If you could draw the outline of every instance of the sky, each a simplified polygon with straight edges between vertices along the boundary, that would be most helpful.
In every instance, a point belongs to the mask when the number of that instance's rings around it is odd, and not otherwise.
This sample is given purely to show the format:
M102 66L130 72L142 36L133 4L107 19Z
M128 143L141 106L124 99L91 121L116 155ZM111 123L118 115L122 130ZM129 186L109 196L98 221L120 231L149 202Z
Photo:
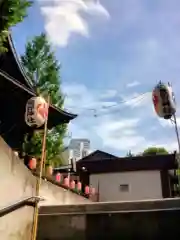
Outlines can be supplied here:
M98 149L119 156L124 156L130 150L134 153L138 153L151 146L164 147L170 151L177 150L176 137L173 124L169 121L158 118L154 111L152 103L152 91L158 81L171 82L174 90L177 104L177 121L180 126L180 93L180 0L103 0L99 1L87 0L35 0L33 6L29 9L27 18L21 23L12 29L13 40L18 54L23 54L25 47L26 41L42 32L46 32L52 47L61 66L61 84L65 99L65 109L73 113L77 113L78 117L69 124L68 135L74 138L90 138L92 151Z

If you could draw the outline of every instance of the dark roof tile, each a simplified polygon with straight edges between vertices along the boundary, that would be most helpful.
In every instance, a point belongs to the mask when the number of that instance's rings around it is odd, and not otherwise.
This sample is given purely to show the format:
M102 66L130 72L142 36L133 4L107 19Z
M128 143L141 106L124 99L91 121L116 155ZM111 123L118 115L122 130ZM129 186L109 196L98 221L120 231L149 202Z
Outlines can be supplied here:
M164 170L173 169L177 168L176 154L161 155L149 156L143 156L129 157L119 158L110 154L98 150L77 162L77 169L80 171L84 166L88 171L90 173L97 173L118 172L128 171L149 170Z

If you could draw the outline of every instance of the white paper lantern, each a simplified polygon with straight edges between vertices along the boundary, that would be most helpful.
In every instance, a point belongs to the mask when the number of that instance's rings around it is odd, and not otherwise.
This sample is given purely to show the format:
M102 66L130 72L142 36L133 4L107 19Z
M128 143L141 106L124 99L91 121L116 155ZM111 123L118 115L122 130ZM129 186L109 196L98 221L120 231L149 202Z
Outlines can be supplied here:
M26 105L25 120L26 124L31 127L41 127L45 122L48 116L48 105L44 98L40 97L32 97L32 98L28 100Z
M152 94L153 100L154 108L158 116L165 119L169 119L175 114L176 110L176 106L175 101L174 94L170 85L167 85L160 82L158 85L156 85L154 89Z

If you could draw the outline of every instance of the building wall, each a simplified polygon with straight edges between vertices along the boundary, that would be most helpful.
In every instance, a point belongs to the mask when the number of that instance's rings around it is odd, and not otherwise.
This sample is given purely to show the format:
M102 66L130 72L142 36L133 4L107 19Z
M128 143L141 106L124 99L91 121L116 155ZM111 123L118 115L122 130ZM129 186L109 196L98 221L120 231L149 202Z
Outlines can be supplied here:
M90 140L86 139L72 139L70 142L69 147L73 152L73 158L77 158L75 159L78 160L84 157L89 154L90 148Z
M26 168L24 164L19 158L15 156L14 152L9 148L2 138L0 138L0 203L0 209L16 202L27 197L30 197L35 195L36 178L32 175L30 171ZM32 226L32 222L34 209L31 207L25 207L5 216L0 218L0 239L7 240L30 240L31 230ZM41 205L53 205L68 204L85 203L89 203L90 201L69 191L55 185L47 181L42 180L40 195L46 199Z
M101 174L96 174L90 175L90 184L97 189L99 188L99 201L125 201L132 200L153 199L157 199L162 198L162 191L160 171L136 171L132 172L115 173Z
M112 239L114 240L135 239L142 240L146 239L150 240L169 239L176 239L180 234L179 222L180 214L180 199L164 199L162 200L154 200L134 201L107 203L95 203L86 205L64 206L51 207L51 206L40 208L40 213L38 233L38 240L90 240Z

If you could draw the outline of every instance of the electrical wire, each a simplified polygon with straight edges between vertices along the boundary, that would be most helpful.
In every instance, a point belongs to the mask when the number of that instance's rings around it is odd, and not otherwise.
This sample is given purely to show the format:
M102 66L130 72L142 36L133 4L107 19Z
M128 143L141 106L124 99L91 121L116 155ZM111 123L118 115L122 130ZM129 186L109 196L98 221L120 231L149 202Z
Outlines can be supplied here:
M136 99L142 100L142 96L143 97L150 93L151 92L146 92L144 93L143 93L126 100L123 100L115 104L108 106L103 106L103 105L99 108L90 108L80 107L72 106L68 106L68 108L66 108L63 110L67 109L67 111L69 112L68 110L69 109L77 109L86 111L90 111L94 113L94 117L100 116L100 112L99 114L98 111L105 110L105 109L109 109L117 107L123 104L127 104L127 103ZM14 84L27 92L32 95L35 95L35 91L34 93L30 88L29 90L27 87L20 83L15 79L6 73L1 69L0 70L0 76L1 76L7 79Z
M96 113L96 117L100 117L106 115L110 113L113 114L111 113L115 114L120 112L119 111L120 109L128 106L129 105L130 107L130 102L131 101L133 100L130 100L128 101L126 101L123 106L119 104L118 106L117 104L117 107L113 109L111 107L110 111L106 111L100 113ZM140 98L139 99L139 95L137 99L134 98L131 106L131 107L135 107L136 106L146 98L143 96ZM107 109L109 110L109 108Z
M85 115L85 112L91 112L94 117L104 116L108 112L105 110L109 110L114 109L115 111L119 110L117 108L124 106L123 107L130 105L131 101L133 106L137 104L143 100L150 94L150 92L146 92L141 94L140 94L131 98L120 101L119 102L109 106L103 106L103 105L98 108L79 107L73 106L68 106L68 108L64 108L68 110L69 109L75 109L82 110L82 112L78 114L78 116L83 115Z

